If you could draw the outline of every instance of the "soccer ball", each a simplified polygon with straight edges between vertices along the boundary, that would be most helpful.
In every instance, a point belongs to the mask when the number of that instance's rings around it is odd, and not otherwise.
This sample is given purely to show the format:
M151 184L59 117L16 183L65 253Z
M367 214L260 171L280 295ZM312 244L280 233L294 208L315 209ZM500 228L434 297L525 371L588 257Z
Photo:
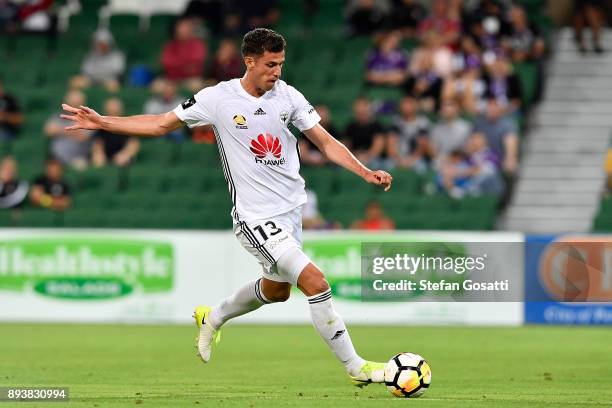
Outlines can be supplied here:
M423 395L431 383L432 376L431 369L428 363L424 358L417 354L404 352L396 355L386 363L384 376L385 384L390 392L396 397L413 398Z

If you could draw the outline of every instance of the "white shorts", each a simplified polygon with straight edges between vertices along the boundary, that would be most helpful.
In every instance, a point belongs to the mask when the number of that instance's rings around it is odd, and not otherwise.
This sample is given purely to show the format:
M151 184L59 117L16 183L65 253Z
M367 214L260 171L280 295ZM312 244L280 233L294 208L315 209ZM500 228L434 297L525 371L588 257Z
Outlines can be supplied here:
M279 282L286 282L296 285L300 273L308 262L304 261L289 270L283 270L276 265L278 261L285 252L298 248L301 253L302 243L302 207L300 206L286 213L265 219L246 222L234 222L234 232L238 240L247 251L256 257L262 268L264 278Z

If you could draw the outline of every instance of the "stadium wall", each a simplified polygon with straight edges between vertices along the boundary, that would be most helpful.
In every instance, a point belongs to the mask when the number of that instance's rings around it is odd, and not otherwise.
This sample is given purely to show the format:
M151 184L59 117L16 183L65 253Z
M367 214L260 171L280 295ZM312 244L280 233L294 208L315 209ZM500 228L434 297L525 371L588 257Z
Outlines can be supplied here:
M259 277L259 265L239 244L231 232L208 232L119 230L3 229L0 234L0 320L17 321L189 323L194 304L203 302L215 304L245 282ZM522 234L494 233L401 232L373 234L340 232L336 233L305 233L305 250L325 269L329 281L336 290L335 301L338 309L348 322L362 324L456 324L479 325L517 325L523 323L523 305L519 303L385 302L363 302L345 282L359 281L360 271L359 249L362 241L377 242L404 240L493 241L497 242L522 241ZM310 323L307 304L301 294L282 304L271 305L241 318L239 322L258 323ZM508 270L515 274L523 271Z

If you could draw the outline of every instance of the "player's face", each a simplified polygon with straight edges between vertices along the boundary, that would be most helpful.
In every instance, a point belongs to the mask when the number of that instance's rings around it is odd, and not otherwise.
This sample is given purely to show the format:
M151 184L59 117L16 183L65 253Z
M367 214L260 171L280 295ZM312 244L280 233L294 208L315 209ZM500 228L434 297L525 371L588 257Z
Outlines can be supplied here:
M272 89L275 83L281 76L282 67L285 60L285 53L284 51L276 53L266 51L264 54L253 59L252 63L246 66L250 68L258 88L266 92Z

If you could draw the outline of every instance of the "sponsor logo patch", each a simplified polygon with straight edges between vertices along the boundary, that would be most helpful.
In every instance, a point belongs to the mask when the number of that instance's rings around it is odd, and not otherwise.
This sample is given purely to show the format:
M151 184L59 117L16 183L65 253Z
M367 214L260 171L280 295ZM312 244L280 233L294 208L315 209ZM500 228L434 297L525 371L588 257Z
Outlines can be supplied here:
M233 116L233 120L235 124L237 129L248 129L248 127L246 123L246 119L243 115L237 114Z

